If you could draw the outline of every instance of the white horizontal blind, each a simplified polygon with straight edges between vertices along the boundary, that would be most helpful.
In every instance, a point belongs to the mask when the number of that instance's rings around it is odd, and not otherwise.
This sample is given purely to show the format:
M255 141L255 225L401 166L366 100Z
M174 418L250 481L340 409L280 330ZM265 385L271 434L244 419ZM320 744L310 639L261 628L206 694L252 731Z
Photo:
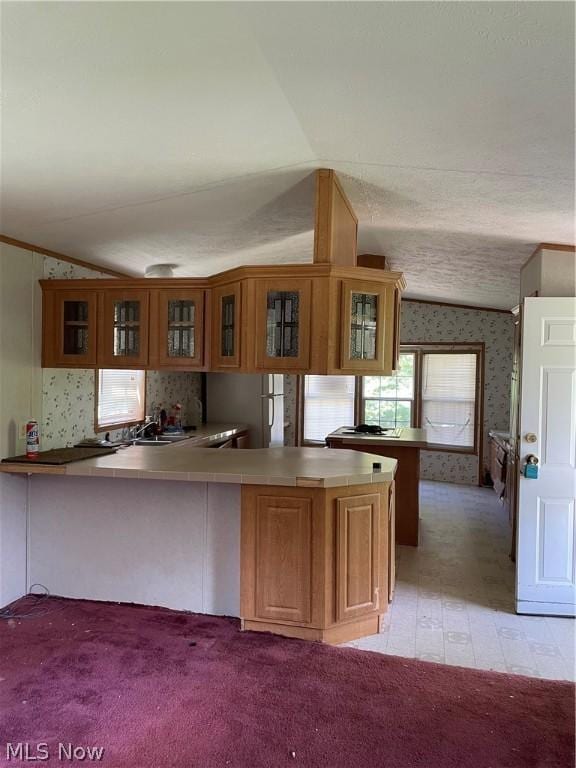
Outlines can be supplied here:
M140 421L144 418L145 396L145 370L99 369L98 374L98 426L103 427L132 422Z
M342 426L354 424L355 376L338 376L306 375L304 379L304 440L323 442L328 434Z
M423 358L422 383L422 426L428 430L427 439L431 442L449 446L474 447L476 384L476 375L477 355L462 353L452 354L424 353Z

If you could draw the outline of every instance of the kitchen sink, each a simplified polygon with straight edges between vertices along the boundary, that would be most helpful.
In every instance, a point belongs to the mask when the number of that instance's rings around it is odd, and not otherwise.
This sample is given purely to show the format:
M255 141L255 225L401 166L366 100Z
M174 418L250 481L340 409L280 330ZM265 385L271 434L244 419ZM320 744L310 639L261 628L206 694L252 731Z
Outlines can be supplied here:
M191 438L192 434L173 433L175 434L163 434L152 437L139 438L134 441L134 445L167 445L187 440Z
M152 446L163 446L172 444L174 441L170 440L166 440L162 438L141 438L134 441L133 445Z

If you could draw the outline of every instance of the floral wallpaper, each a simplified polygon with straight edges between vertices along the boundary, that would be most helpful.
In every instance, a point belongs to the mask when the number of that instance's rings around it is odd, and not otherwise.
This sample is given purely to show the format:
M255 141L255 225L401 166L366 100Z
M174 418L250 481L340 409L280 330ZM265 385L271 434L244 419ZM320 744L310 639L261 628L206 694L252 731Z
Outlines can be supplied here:
M44 257L44 279L91 279L110 278L110 275L101 272L63 261L50 257Z
M95 395L95 371L82 369L44 369L42 399L43 397L42 419L40 436L42 450L73 445L86 437L94 437ZM197 424L198 412L195 399L200 397L200 374L185 372L148 371L146 377L146 409L148 413L154 405L168 408L177 402L183 406L182 415L184 425ZM121 438L121 430L108 430L113 440Z
M482 467L487 466L489 453L488 430L507 430L509 426L510 387L512 366L514 324L511 314L420 303L407 300L402 302L401 330L401 343L468 342L481 342L485 343L484 422L484 452ZM456 453L421 451L421 478L425 479L470 484L478 484L478 457Z
M487 466L489 453L488 430L507 430L509 426L509 406L513 345L513 322L511 314L420 303L404 299L402 303L401 330L401 342L405 344L412 343L464 342L476 343L483 342L485 346L484 421L484 452L482 467ZM421 451L421 478L425 479L467 484L478 484L478 456L436 451ZM285 432L285 444L295 445L296 405L296 376L285 376L285 419L290 425Z
M94 437L95 393L95 371L83 369L43 369L42 404L42 413L40 437L42 450L73 445L86 437ZM184 424L196 424L198 417L197 399L201 396L201 374L190 372L148 371L146 377L146 410L151 409L154 405L168 408L175 403L180 403L183 408L182 414ZM46 279L65 279L106 278L108 275L45 256L44 263L44 275ZM121 431L110 430L112 440L120 438Z

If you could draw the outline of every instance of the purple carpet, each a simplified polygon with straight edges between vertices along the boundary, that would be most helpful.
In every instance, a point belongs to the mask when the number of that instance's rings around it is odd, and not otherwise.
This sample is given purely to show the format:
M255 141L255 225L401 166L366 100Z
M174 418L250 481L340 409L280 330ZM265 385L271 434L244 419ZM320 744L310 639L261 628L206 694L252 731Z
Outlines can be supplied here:
M37 617L0 622L0 765L31 765L17 744L28 742L28 755L50 755L41 765L91 764L87 754L77 750L76 761L69 762L70 749L103 748L99 766L131 768L273 768L287 766L334 768L574 768L574 688L571 684L476 671L254 633L240 633L237 620L174 612L166 609L48 598ZM22 614L32 603L29 597L13 606Z

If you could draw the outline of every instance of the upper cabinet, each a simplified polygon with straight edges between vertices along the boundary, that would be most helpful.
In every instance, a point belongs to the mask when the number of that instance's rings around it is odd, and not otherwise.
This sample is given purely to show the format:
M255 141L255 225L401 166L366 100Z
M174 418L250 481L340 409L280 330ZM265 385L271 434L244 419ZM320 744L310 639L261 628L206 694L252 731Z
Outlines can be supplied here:
M212 320L212 347L211 370L240 370L242 361L241 357L242 297L242 282L234 282L225 285L217 286L212 290L213 315Z
M144 368L178 370L331 374L391 374L397 365L399 349L400 298L405 285L402 274L384 269L383 257L370 255L356 259L357 219L333 170L323 169L316 172L315 206L310 208L310 221L314 220L314 244L309 263L245 266L205 278L111 279L42 281L44 305L43 365L47 366Z
M303 278L279 278L256 280L255 329L256 353L255 365L258 370L280 371L286 369L307 371L310 367L310 349L312 280Z
M98 352L97 356L98 368L144 368L148 366L149 358L148 346L149 342L149 290L137 288L110 288L99 292L98 321Z
M377 283L377 281L343 280L341 296L342 307L341 338L341 360L340 367L344 370L352 370L357 373L364 372L392 372L396 368L399 352L399 331L400 289L392 282Z
M205 313L205 290L185 288L166 288L150 290L150 309L151 313L150 332L150 367L191 370L204 367Z
M60 365L72 368L76 367L87 368L95 366L97 350L97 297L94 291L82 289L74 286L70 289L44 292L43 297L43 347L42 358L44 367L54 367Z

